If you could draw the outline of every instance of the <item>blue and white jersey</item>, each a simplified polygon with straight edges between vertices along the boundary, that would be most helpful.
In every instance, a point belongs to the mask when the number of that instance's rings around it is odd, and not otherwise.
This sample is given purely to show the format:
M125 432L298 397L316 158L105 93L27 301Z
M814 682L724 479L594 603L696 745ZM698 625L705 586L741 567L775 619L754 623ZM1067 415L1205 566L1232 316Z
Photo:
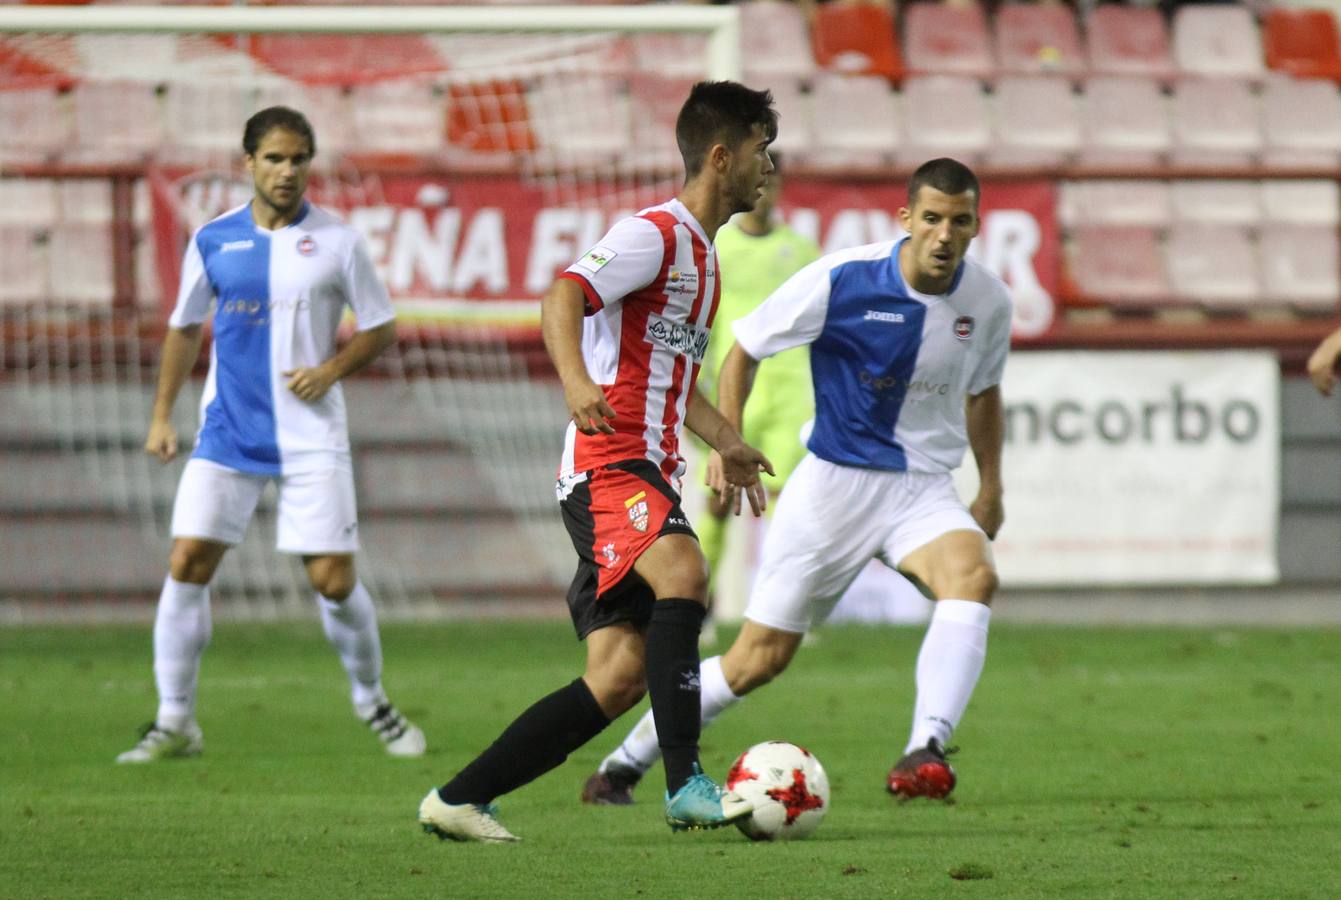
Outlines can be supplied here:
M807 445L813 454L832 463L874 469L920 472L948 472L959 466L968 445L964 395L978 394L1000 382L1009 348L1011 304L1004 282L972 260L963 261L946 295L920 295L904 283L897 260L903 238L832 253L798 271L754 311L734 323L735 338L750 356L759 360L795 346L810 344L817 417Z
M212 220L195 233L186 251L178 299L168 324L175 328L203 323L214 304L213 339L209 371L201 403L201 418L194 456L251 474L279 475L350 466L345 401L338 381L319 402L307 403L292 394L282 373L321 364L335 354L337 331L346 305L352 308L360 332L393 320L393 307L358 233L327 211L305 202L295 222L272 232L255 224L249 203Z

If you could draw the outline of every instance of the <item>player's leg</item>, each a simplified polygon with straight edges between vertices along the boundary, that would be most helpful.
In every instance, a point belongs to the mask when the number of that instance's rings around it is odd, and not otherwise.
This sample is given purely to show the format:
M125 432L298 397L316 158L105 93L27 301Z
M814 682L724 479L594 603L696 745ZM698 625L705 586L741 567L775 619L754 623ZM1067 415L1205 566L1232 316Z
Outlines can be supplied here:
M755 581L742 630L726 654L702 662L700 714L703 728L745 694L778 676L789 664L807 631L825 617L849 582L874 553L882 536L866 517L870 511L854 498L826 506L821 501L841 488L832 477L843 478L839 468L817 460L801 468L780 497L764 541L759 576ZM587 782L584 801L622 805L631 802L631 789L660 756L657 722L648 712Z
M118 756L117 762L136 763L199 754L203 748L203 738L196 720L196 701L200 662L212 632L208 585L228 548L241 540L264 485L264 480L202 460L191 459L183 471L174 506L169 573L164 582L157 607L153 635L155 680L159 698L158 711L136 746Z
M635 575L614 587L598 601L596 594L598 579L594 564L583 559L569 591L569 607L579 636L587 642L587 664L583 676L536 702L509 725L492 744L446 784L428 794L420 806L420 820L425 830L444 838L493 842L516 840L495 818L494 800L560 765L568 755L604 729L611 720L637 703L644 694L644 628L651 609L652 595Z
M940 533L905 553L896 543L886 556L898 560L898 568L927 586L936 600L916 665L916 699L911 732L902 758L890 773L887 788L896 795L943 797L953 789L956 777L945 759L947 742L962 718L980 676L985 660L991 599L998 583L988 540L956 498L945 498L941 490L953 491L946 478L946 487L933 488L919 518L924 538L927 531ZM900 536L904 546L918 538L906 533Z
M301 556L310 584L314 588L324 632L348 675L354 713L378 737L387 753L397 757L418 757L424 754L427 742L421 729L407 719L388 698L382 684L383 656L374 602L357 576L354 554L358 549L357 512L352 472L345 467L284 476L280 479L277 515L277 550Z

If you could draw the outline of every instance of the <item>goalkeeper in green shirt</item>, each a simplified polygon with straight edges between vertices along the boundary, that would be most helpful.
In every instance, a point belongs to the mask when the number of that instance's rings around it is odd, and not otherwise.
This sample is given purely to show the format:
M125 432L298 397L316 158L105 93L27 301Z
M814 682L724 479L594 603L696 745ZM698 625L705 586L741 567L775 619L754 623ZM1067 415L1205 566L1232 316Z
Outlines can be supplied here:
M718 371L734 341L732 323L752 311L795 272L821 256L819 245L773 217L782 187L779 155L773 154L774 168L753 211L738 214L717 232L715 245L723 278L719 304L699 381L709 398L716 401ZM748 444L759 449L773 464L776 476L761 472L759 477L774 497L806 451L799 432L815 414L808 346L800 346L762 361L744 415L742 434ZM716 493L709 495L706 517L694 523L703 552L715 576L723 553L728 507ZM720 464L712 453L705 466Z

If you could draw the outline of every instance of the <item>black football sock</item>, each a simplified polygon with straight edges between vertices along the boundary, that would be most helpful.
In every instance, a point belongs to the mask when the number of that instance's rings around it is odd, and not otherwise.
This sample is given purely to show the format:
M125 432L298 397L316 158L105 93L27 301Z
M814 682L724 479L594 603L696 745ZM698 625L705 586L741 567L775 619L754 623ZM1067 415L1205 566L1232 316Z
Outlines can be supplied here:
M606 727L609 721L584 681L580 678L536 702L508 726L496 741L438 791L440 798L448 804L484 804L529 782L564 762L571 752L584 744Z
M694 774L693 769L698 760L698 745L701 723L699 635L706 612L704 605L689 599L669 598L656 600L646 634L646 680L664 763L668 791L672 796Z

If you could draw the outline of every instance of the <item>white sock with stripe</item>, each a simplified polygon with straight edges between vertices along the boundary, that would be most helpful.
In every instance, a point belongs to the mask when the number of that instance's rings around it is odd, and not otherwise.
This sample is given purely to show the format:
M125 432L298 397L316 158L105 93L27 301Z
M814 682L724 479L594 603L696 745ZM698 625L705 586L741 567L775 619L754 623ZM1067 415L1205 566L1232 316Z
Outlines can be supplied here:
M170 576L165 579L156 613L153 637L155 678L159 697L159 704L155 721L158 727L171 731L183 731L194 725L198 679L201 657L211 638L212 628L208 586L178 581Z
M924 747L933 736L944 746L957 726L968 704L984 665L991 608L985 604L962 599L946 599L936 601L931 621L921 646L916 667L917 694L911 735L905 753Z

